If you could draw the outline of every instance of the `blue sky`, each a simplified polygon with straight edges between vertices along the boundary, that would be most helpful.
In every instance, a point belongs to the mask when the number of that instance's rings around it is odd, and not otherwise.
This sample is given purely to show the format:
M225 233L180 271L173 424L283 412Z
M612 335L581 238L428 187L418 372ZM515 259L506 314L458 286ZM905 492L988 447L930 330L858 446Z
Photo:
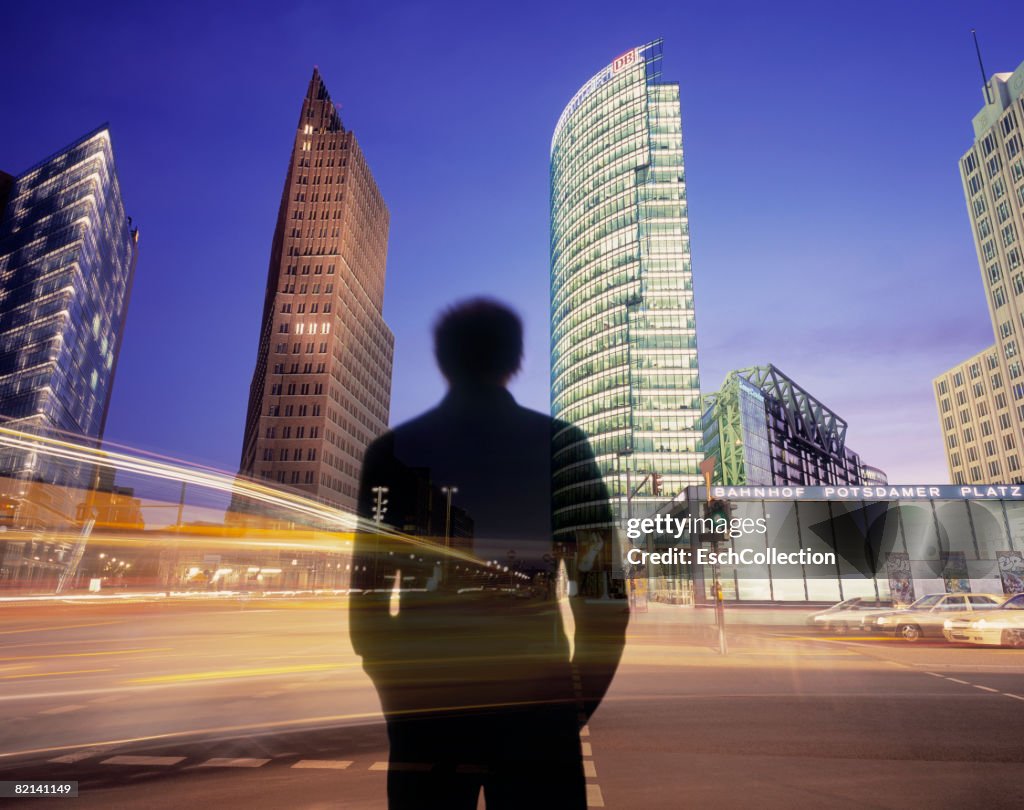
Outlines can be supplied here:
M5 88L0 100L0 168L15 174L104 121L110 121L125 201L141 232L139 265L107 431L109 439L231 470L237 466L273 228L300 104L313 66L318 64L346 125L356 132L392 214L385 315L397 337L392 419L399 422L434 402L444 391L425 337L438 310L457 298L484 293L508 300L524 314L528 340L525 370L512 389L521 402L546 411L548 400L548 146L560 110L584 81L622 51L660 36L665 39L664 77L681 85L702 388L713 391L729 369L771 361L849 421L849 444L897 482L945 482L947 476L930 382L932 377L993 341L956 166L972 139L970 120L982 104L981 82L969 30L977 27L988 72L1012 71L1024 58L1024 8L1003 2L726 3L681 2L641 8L631 3L391 4L298 2L291 4L46 4L5 10Z

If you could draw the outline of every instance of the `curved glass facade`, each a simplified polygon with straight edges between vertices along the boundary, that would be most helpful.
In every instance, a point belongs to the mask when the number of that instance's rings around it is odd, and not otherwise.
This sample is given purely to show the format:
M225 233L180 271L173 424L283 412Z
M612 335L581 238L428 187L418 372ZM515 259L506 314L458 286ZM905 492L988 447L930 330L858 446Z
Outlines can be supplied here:
M550 199L552 414L578 427L589 439L619 513L643 514L700 480L698 465L703 460L699 385L678 84L660 82L661 40L624 52L590 80L573 97L558 120L551 146ZM567 430L555 447L555 522L559 529L593 527L597 505L589 506L576 466L582 456ZM661 475L661 494L654 493L652 472ZM627 477L637 494L627 504Z

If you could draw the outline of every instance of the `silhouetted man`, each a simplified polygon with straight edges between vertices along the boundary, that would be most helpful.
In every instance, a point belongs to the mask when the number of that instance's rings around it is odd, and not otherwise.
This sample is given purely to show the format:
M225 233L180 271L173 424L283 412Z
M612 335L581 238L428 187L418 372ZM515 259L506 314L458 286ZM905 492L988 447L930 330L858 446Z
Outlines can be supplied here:
M472 299L445 312L435 327L435 356L451 388L438 407L380 437L367 450L360 483L361 528L354 557L352 587L365 590L350 601L352 643L378 690L391 744L387 794L390 808L474 809L482 786L488 808L586 808L586 798L579 732L604 695L620 659L628 614L622 602L590 597L607 596L612 548L610 529L556 536L553 524L552 455L575 447L571 471L558 484L557 514L569 514L578 501L594 525L609 527L612 520L607 493L583 435L575 428L519 406L504 387L522 363L522 328L518 316L500 303ZM572 656L555 589L560 563L567 569L575 634Z

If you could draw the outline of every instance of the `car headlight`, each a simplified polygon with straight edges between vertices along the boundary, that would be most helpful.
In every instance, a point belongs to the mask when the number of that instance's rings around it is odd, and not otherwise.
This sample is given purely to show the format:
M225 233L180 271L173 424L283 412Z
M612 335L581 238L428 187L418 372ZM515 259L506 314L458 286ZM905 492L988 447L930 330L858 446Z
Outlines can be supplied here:
M944 629L952 629L953 625L953 624L952 620L948 619L946 620L945 620L943 625Z
M989 623L984 619L979 619L972 623L972 627L979 629L986 627Z
M876 618L876 623L879 625L886 625L891 623L892 619L888 617L883 617Z

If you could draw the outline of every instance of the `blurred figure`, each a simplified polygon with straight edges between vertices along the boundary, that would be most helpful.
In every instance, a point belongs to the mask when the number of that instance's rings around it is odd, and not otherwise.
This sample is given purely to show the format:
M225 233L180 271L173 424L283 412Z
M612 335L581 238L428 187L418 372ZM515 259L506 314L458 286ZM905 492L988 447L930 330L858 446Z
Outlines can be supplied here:
M521 366L523 329L516 313L496 302L476 298L447 310L435 324L435 355L450 388L440 405L377 439L366 451L360 486L361 529L356 540L352 587L364 591L349 600L352 643L379 692L391 744L387 794L390 808L475 808L482 787L488 808L586 808L586 798L579 731L604 697L621 656L629 610L606 596L612 549L610 529L555 540L552 516L552 447L582 438L576 429L518 405L505 387ZM607 526L613 521L606 490L590 451L577 459L580 498L597 507L594 523ZM567 567L574 631L572 656L553 584L561 563ZM415 540L395 538L388 527L418 535ZM463 532L455 538L452 515L457 508Z

